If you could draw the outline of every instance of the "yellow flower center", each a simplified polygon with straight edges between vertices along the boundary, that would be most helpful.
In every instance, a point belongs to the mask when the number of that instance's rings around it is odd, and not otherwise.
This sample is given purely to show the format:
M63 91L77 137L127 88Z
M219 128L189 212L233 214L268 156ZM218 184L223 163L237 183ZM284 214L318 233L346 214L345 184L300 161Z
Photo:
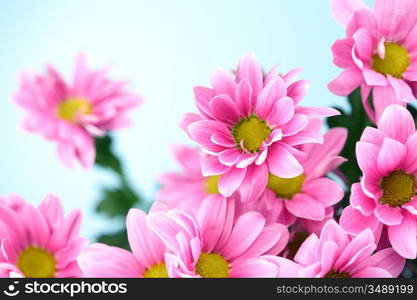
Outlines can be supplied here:
M55 259L52 254L45 250L40 248L34 247L29 247L21 252L18 257L17 262L17 266L24 275L28 278L50 278L54 277L56 270L56 263Z
M152 266L145 271L143 275L144 278L167 278L169 277L167 272L165 263L159 263L161 264L156 264Z
M267 187L275 193L277 197L287 199L292 199L294 195L300 193L305 179L305 176L302 174L296 177L290 178L281 178L270 173L269 174Z
M337 272L332 269L323 277L326 278L351 278L351 275L347 272Z
M206 192L209 194L218 194L219 192L218 188L218 184L220 177L219 175L215 176L210 176L206 178L205 185Z
M295 234L293 238L288 244L289 255L291 259L293 259L304 241L309 237L309 234L306 232L299 232Z
M69 98L69 99L63 101L63 102L59 103L57 110L57 114L59 118L70 122L75 122L77 121L77 117L81 115L87 115L92 113L92 106L87 100L80 98Z
M232 129L232 134L239 148L243 148L250 152L255 152L260 151L260 147L262 144L269 136L272 131L264 120L260 120L257 116L254 115L247 118L241 119Z
M384 75L390 75L397 78L402 78L403 73L406 71L410 64L410 58L409 54L406 49L399 45L390 41L385 44L385 56L382 60L377 53L373 57L372 67L375 71L380 73Z
M195 272L203 278L229 278L229 265L227 261L221 256L217 254L213 253L201 253L201 254L195 268Z
M416 184L416 180L414 176L398 169L389 175L383 178L380 185L382 190L383 190L383 194L380 200L380 204L387 204L392 207L398 207L410 202L415 195Z

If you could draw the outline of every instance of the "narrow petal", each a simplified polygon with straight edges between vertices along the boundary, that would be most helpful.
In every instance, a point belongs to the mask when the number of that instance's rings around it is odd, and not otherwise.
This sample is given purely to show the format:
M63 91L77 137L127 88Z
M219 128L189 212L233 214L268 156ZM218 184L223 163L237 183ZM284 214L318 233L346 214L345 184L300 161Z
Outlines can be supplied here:
M362 83L363 79L361 71L356 67L351 67L346 69L334 80L328 84L328 89L333 93L339 96L347 96L355 90Z
M303 173L303 168L296 158L285 148L277 143L275 143L271 148L269 152L267 160L270 172L279 177L286 178L290 178L298 176Z
M264 228L265 224L265 219L260 213L256 212L247 212L241 216L237 219L232 232L228 241L224 248L221 251L221 252L226 260L231 260L243 254L252 244L259 236Z
M238 189L242 182L244 178L246 173L246 169L232 167L232 168L225 172L220 178L218 186L219 190L220 193L226 197L229 197Z
M240 60L237 71L237 82L239 82L246 78L249 80L252 90L252 101L256 98L262 89L263 85L263 74L262 69L255 57L252 53L247 54Z
M404 159L406 153L406 149L405 145L393 139L389 138L385 138L382 145L381 149L378 154L377 163L378 168L381 174L385 176L389 175L392 171L397 169Z

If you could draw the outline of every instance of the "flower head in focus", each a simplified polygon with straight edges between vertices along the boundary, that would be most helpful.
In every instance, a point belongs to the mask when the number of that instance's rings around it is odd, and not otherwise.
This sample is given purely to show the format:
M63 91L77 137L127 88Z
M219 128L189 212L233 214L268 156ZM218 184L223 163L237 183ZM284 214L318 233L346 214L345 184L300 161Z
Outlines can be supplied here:
M106 69L94 70L88 70L84 56L80 55L76 62L73 79L71 83L65 81L55 68L48 66L45 74L23 73L21 79L20 88L14 97L17 104L25 110L27 114L23 124L24 128L31 132L37 132L47 139L56 142L59 157L65 165L71 166L74 160L78 160L86 168L90 168L94 164L95 154L94 136L99 136L128 125L130 121L127 115L131 109L135 107L141 102L141 98L125 90L125 82L112 80L107 77Z
M80 211L74 211L64 217L59 199L51 195L46 197L39 207L35 207L16 196L9 196L5 198L0 198L0 239L1 243L0 260L0 277L12 277L45 278L58 277L65 278L83 276L77 263L77 258L84 246L86 240L78 235L81 219Z
M276 277L280 275L279 260L274 257L284 249L288 241L288 231L284 226L276 223L266 224L264 217L258 212L248 212L241 215L235 214L235 200L231 198L226 198L219 195L211 195L204 199L200 208L194 215L184 210L173 209L173 210L156 212L149 215L149 225L171 251L165 255L168 273L171 277L214 278L243 277Z
M293 81L299 70L294 70L284 75L277 75L275 67L264 76L260 66L252 54L248 54L240 60L235 77L232 73L219 70L214 73L211 80L212 88L202 87L194 88L195 99L199 114L190 113L186 115L182 123L182 128L189 134L190 138L200 144L205 152L210 154L202 159L202 171L204 176L219 176L218 189L222 195L229 197L240 187L246 188L246 192L241 196L248 199L258 198L265 188L270 174L282 178L292 178L303 174L303 168L299 161L304 154L296 147L308 143L322 143L323 138L316 125L318 117L329 116L339 114L336 110L329 108L318 108L304 107L299 104L305 93L309 84L306 80Z
M352 234L357 234L366 228L370 228L378 237L385 226L389 241L394 249L405 258L413 259L417 258L417 198L416 194L417 176L417 135L413 118L406 108L398 105L390 105L384 112L378 123L378 128L366 128L356 147L356 154L359 166L363 173L360 183L353 184L351 193L350 206L344 209L340 222L344 229Z
M334 43L332 50L335 64L345 70L333 81L329 85L329 89L334 93L341 96L348 96L356 87L361 87L362 101L368 114L373 121L377 122L386 107L391 104L398 104L405 105L413 100L417 94L417 29L417 2L413 0L375 0L374 10L369 10L361 0L332 0L331 4L333 13L336 19L346 27L346 38L338 40ZM368 100L371 90L373 95L373 110Z

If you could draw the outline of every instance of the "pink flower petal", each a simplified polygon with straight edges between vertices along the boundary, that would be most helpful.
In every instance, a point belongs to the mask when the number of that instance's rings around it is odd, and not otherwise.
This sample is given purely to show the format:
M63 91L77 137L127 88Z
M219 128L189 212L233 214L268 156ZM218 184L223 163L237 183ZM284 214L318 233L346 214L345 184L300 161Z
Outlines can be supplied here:
M282 130L283 135L286 136L290 136L295 135L304 129L308 124L309 119L306 115L302 114L295 114L293 118L287 124L283 125Z
M372 69L368 68L369 67L364 67L363 70L363 75L365 83L370 86L376 86L381 87L386 86L388 85L388 81L386 77L384 75L377 72Z
M288 86L287 91L287 93L288 97L292 98L294 102L295 105L299 104L300 102L304 97L311 84L310 81L304 80L299 80Z
M295 177L301 175L303 171L303 167L301 165L293 155L285 148L276 142L270 149L267 160L268 165L270 172L279 177L286 178L290 178Z
M405 107L407 103L397 99L396 94L395 96L394 89L390 86L381 86L377 87L374 87L373 90L374 108L375 106L376 119L378 123L382 115L385 111L387 107L394 104L400 106L400 105Z
M347 206L343 211L341 216L339 222L343 229L350 234L354 235L358 234L367 228L371 229L373 232L378 233L378 230L382 225L374 215L364 216L360 211L356 209L351 206ZM379 238L379 236L376 237Z
M406 102L411 102L415 99L411 88L404 80L392 77L393 76L389 75L387 77L390 84L394 90L397 99Z
M364 268L353 273L352 276L352 277L359 278L392 278L393 276L387 271L381 268L368 266Z
M240 110L242 116L247 118L250 114L252 110L252 88L248 78L244 78L238 85L235 92L235 101L237 106Z
M274 108L277 101L286 95L286 87L284 82L281 77L277 76L272 78L262 90L259 95L257 100L256 107L255 112L256 110L258 116L262 119L266 119L270 113Z
M228 149L223 151L219 154L218 158L220 162L221 163L227 166L233 166L239 159L242 155L242 154L240 150L236 148L231 148L233 149Z
M143 211L136 209L131 209L127 216L126 223L126 227L128 232L128 236L129 244L132 250L132 252L138 262L140 262L143 266L148 268L155 264L163 262L164 256L165 248L162 243L152 231L148 228L146 219L147 215Z
M321 202L306 194L300 194L296 194L293 198L285 202L286 207L291 213L297 217L312 220L323 220L324 216L324 210L325 212L324 206Z
M282 252L287 245L289 237L288 229L283 225L274 223L266 226L259 236L245 252L245 253L239 256L239 259L246 258L255 258L265 254L276 255Z
M315 234L311 234L302 244L296 254L293 260L303 266L308 266L313 264L317 261L316 260L315 254L318 247L319 242L319 238Z
M259 258L254 259L247 259L234 263L230 271L229 276L233 278L273 278L277 277L278 273L278 266L271 262L265 259Z
M400 256L391 248L388 248L381 250L376 253L363 261L359 264L352 270L352 274L354 274L358 277L355 273L358 271L363 273L362 269L369 267L373 267L380 268L388 272L394 278L399 276L403 269L405 264L405 259Z
M229 97L233 97L236 87L236 83L231 73L225 71L221 69L218 69L212 74L211 81L214 91L217 95L223 94L227 94Z
M338 258L335 264L335 269L343 271L349 271L357 264L361 262L365 259L371 256L371 255L375 250L377 246L375 242L375 237L370 229L367 229L358 235L353 238L348 245L344 248L342 253Z
M277 126L288 123L294 116L295 111L294 110L294 103L292 99L288 97L283 97L275 102L273 109L267 118L268 122L271 126L277 125Z
M382 175L387 176L393 171L397 169L404 159L406 152L406 147L401 143L397 141L390 138L385 138L382 145L381 149L379 152L377 160L377 165L379 170Z
M252 53L248 53L240 61L238 66L236 78L237 82L239 82L246 78L249 80L252 90L252 102L254 105L254 101L262 89L263 87L263 73L261 67Z
M212 98L214 98L215 94L213 90L209 88L201 86L198 86L193 88L194 95L196 103L196 105L202 115L207 118L211 118L209 103Z
M202 174L204 177L218 175L222 174L226 172L231 168L219 162L217 157L215 156L207 155L202 157L201 162L201 170Z
M354 67L354 63L353 62L351 52L352 54L352 49L354 44L354 40L350 38L346 39L342 39L336 40L331 49L333 54L333 60L334 64L342 68L345 68Z
M373 54L373 38L371 34L368 30L362 28L355 32L354 36L353 37L355 41L355 45L358 52L359 57L363 62L367 62L371 61Z
M327 178L319 178L306 182L303 187L303 191L317 200L324 204L326 207L334 205L342 199L344 195L344 191L338 183Z
M417 256L417 240L416 217L408 213L404 213L404 217L403 221L400 225L388 226L388 232L389 240L392 246L396 252L405 258L410 259L415 259Z
M410 211L408 212L414 215L417 215L417 196L416 196L411 199L413 200L401 207Z
M244 178L246 173L246 169L243 169L233 167L221 175L218 185L219 192L226 197L229 197L238 189L242 182Z
M323 274L327 274L333 267L337 259L340 254L340 250L341 250L337 244L335 242L331 241L325 241L323 244L322 250L320 254L321 271Z
M239 189L240 194L242 202L257 200L265 189L268 179L268 169L265 164L259 166L253 165L248 167L246 175Z
M197 219L200 227L200 231L204 237L203 243L203 247L202 251L209 253L211 253L215 247L222 232L225 222L227 203L227 199L226 199L220 195L210 195L204 199L197 213Z
M69 240L79 232L80 225L81 221L81 214L77 209L68 215L63 221L61 225L57 228L56 228L49 241L47 248L53 252L60 248L64 247Z
M358 210L365 216L369 216L373 213L376 206L375 201L364 194L362 190L360 183L356 183L352 185L351 190L350 203L352 207Z
M356 153L357 159L359 166L363 172L363 173L372 175L379 176L380 174L377 168L377 160L379 149L376 145L365 142L358 142L356 145Z
M403 167L405 172L410 173L414 173L417 169L417 151L414 150L417 149L417 133L413 133L408 139L406 143L406 154L404 159L404 163Z
M376 21L373 12L369 10L364 8L365 9L355 10L352 17L348 23L347 26L346 30L346 34L348 37L352 37L354 33L358 30L362 28L367 30L371 33L375 32L377 28Z
M347 25L347 24L350 20L355 10L366 9L367 9L367 7L362 0L355 1L343 0L331 0L330 3L331 11L333 16L337 21L343 25Z
M411 0L399 1L394 1L376 0L375 3L374 12L375 16L378 21L378 25L379 33L389 39L397 41L401 40L407 36L407 35L416 23L417 19L416 13L412 13L417 10L417 3Z
M277 265L279 269L278 278L293 278L298 277L298 273L301 268L302 267L298 264L288 259L282 257L274 256L268 256L270 255L262 257L272 262Z
M337 78L328 84L328 89L333 93L339 96L347 96L351 93L362 83L363 79L361 71L356 67L349 67L342 72Z
M223 255L226 260L231 260L238 257L244 253L255 241L259 236L263 230L265 225L265 220L261 213L255 212L247 212L239 217L236 221L228 241L224 248L221 250L221 254Z
M374 212L376 217L383 223L387 225L398 225L402 223L403 219L403 214L402 216L401 208L397 207L393 208L388 205L378 205Z
M239 121L240 115L239 110L235 103L228 95L223 94L213 98L209 103L211 115L217 119L226 122L230 124L235 124Z
M378 128L384 132L387 136L392 138L400 142L405 144L410 136L415 132L415 126L413 118L406 108L398 105L393 105L386 108L380 119L378 123Z

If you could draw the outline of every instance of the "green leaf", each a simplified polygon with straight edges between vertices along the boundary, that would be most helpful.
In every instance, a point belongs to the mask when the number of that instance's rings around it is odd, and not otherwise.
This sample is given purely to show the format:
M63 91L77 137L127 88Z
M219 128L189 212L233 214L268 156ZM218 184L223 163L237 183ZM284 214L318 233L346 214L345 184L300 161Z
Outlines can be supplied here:
M131 250L130 249L127 236L127 231L124 229L115 233L105 234L103 234L97 237L97 242L106 244L112 246L119 247L127 250Z
M95 165L105 168L108 168L120 175L123 175L122 165L118 157L113 153L112 148L112 143L113 143L111 135L107 135L103 137L95 137L96 156Z
M124 189L118 188L114 188L110 189L104 189L102 192L102 198L96 207L96 211L105 214L109 217L124 216L126 215L133 204L128 193Z

